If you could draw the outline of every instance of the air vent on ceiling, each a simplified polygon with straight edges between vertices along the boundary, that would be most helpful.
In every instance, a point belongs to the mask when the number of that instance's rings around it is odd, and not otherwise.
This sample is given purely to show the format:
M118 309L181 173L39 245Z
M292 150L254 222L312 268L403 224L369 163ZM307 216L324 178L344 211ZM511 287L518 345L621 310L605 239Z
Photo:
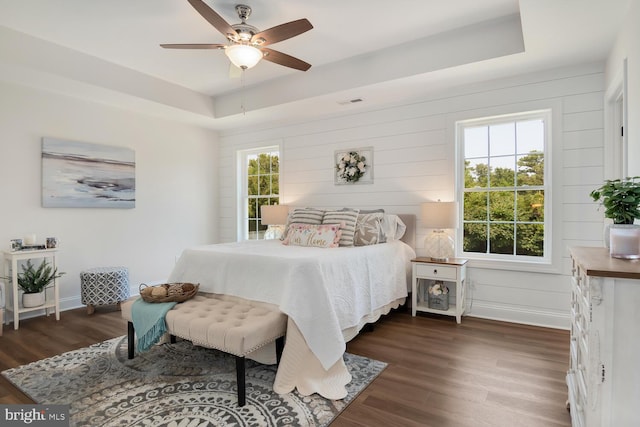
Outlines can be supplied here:
M339 106L340 105L347 105L355 103L363 102L363 99L359 98L355 98L350 100L338 101Z

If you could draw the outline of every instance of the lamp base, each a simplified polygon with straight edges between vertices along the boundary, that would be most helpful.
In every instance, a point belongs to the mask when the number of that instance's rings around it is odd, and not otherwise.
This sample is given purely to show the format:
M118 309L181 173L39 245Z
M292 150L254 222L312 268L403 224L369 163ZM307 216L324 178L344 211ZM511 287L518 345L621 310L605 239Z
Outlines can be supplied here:
M435 230L431 233L427 234L425 241L425 245L426 255L430 257L432 261L437 261L444 262L451 258L453 258L455 253L454 246L454 242L451 236L450 236L443 230Z
M266 231L265 230L264 239L267 240L276 239L280 239L284 232L284 225L268 225L268 227Z

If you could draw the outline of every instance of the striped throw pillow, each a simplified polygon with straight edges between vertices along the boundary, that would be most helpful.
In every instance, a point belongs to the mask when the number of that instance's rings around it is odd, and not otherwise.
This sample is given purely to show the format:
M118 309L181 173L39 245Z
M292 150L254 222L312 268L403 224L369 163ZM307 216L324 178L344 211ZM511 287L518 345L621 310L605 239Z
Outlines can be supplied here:
M319 209L313 208L295 208L289 215L283 236L281 238L282 241L286 238L291 224L302 224L321 225L324 215L324 211Z
M339 246L354 247L354 237L359 210L353 209L344 209L339 211L325 211L322 223L325 224L341 224L341 236Z

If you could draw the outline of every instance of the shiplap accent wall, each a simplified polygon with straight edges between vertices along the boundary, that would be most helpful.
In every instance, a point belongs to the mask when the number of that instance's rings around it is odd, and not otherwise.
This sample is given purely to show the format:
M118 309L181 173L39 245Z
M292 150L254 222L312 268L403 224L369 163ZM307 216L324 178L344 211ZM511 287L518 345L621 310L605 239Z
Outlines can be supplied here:
M603 118L604 64L586 65L546 71L449 90L418 100L365 112L346 109L340 117L319 118L312 121L256 130L247 129L221 134L219 155L220 237L223 242L236 240L237 200L237 150L280 144L281 150L281 203L293 206L384 208L387 212L419 214L421 202L429 200L453 200L455 184L455 142L451 118L475 109L481 118L482 111L504 106L511 106L547 100L561 106L561 137L552 143L562 145L560 157L553 160L562 164L561 190L561 224L555 225L562 242L563 253L562 272L557 274L539 273L505 269L469 268L471 315L502 320L564 328L568 327L570 265L566 247L574 245L602 246L602 214L587 195L603 180ZM359 185L334 185L334 150L372 146L374 150L374 183ZM421 254L426 230L417 222L417 253Z

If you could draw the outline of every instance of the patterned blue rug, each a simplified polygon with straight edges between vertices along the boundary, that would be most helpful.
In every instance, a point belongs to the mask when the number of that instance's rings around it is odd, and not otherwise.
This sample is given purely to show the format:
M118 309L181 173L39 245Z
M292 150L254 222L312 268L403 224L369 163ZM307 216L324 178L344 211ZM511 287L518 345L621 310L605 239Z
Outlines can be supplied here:
M345 362L354 380L347 386L348 395L345 399L337 401L325 399L315 394L305 397L295 392L284 395L273 393L272 386L276 372L276 365L263 365L247 360L246 381L247 404L243 407L237 407L234 357L215 350L194 346L188 341L159 345L131 360L127 359L126 337L121 337L1 372L7 379L36 402L42 404L70 404L71 426L164 426L171 427L194 426L326 426L386 367L385 363L346 353Z

